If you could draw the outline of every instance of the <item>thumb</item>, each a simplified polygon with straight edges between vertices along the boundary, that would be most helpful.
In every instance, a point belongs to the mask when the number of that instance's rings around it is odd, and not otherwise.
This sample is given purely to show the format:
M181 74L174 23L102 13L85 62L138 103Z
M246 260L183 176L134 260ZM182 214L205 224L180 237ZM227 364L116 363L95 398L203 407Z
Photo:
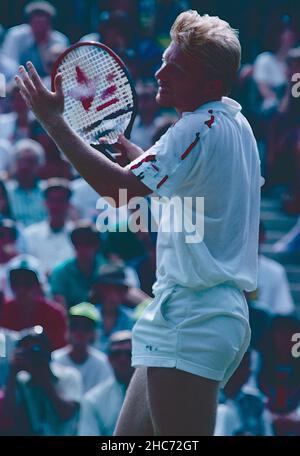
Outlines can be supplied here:
M122 134L118 136L118 143L124 147L127 151L133 150L140 149L140 148L128 139Z
M125 148L127 155L127 157L131 160L135 159L137 156L141 155L144 151L140 147L136 145L126 138L125 137L122 133L118 138L118 144L119 144Z
M62 97L64 96L62 88L62 75L63 74L59 73L55 76L54 82L54 86L55 92L57 96Z
M127 140L123 134L120 134L118 138L118 143L126 147L127 146L130 144L132 144L128 139Z

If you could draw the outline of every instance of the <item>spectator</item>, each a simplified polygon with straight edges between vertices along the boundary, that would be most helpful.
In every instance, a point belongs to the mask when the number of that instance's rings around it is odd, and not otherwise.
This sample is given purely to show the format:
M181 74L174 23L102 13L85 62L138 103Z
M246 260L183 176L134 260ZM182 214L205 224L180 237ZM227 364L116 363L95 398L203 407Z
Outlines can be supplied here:
M71 234L71 241L75 250L75 256L56 266L53 270L50 276L50 283L52 294L55 299L69 307L73 306L79 302L88 300L91 288L97 275L99 267L107 262L101 252L101 247L100 238L95 225L89 222L80 221L76 224Z
M126 12L120 11L115 11L111 12L105 11L100 14L99 21L98 30L96 33L88 34L81 38L81 41L99 41L103 43L119 54L126 52L131 47L135 29L134 24L132 25L129 17Z
M12 144L21 139L25 139L29 137L30 130L31 128L30 124L32 119L32 113L31 116L29 110L18 89L14 81L12 81L10 85L7 85L7 94L8 106L9 112L0 114L0 128L1 138L8 140Z
M153 144L153 137L160 123L160 119L157 115L159 111L159 107L156 101L156 87L153 83L150 82L146 83L140 83L136 85L136 89L138 97L139 114L135 119L131 135L131 141L133 142L144 150L148 150Z
M3 40L5 33L4 29L2 25L0 25L0 73L4 75L7 84L9 84L12 80L17 72L18 68L17 64L11 57L4 54L2 50L2 46Z
M93 304L83 302L70 308L69 315L69 345L56 351L52 355L52 359L61 365L70 366L78 370L81 375L83 386L83 392L85 393L98 384L102 384L108 380L113 374L106 355L91 346L96 338L96 328L101 318L99 312Z
M38 143L30 139L25 139L17 142L15 146L15 151L13 173L14 180L8 181L7 185L8 193L12 211L13 218L25 226L25 227L44 220L46 216L46 212L44 207L43 194L38 177L39 166L44 162L44 152L42 146Z
M295 32L291 27L281 26L278 31L274 31L268 36L275 40L271 50L260 54L254 62L253 77L258 87L259 92L262 99L261 112L264 115L271 115L278 106L280 101L283 97L287 82L287 58L289 50L295 46L297 37Z
M300 322L296 317L280 316L274 316L269 330L265 334L264 343L261 349L262 360L261 367L258 376L258 383L261 390L267 397L267 406L272 415L276 432L281 434L284 428L285 435L300 435L300 417L299 413L300 397L300 387L299 383L300 373L300 369L299 358L293 357L292 347L294 343L292 337L295 334L300 332Z
M185 0L179 2L175 0L158 0L156 3L155 21L154 30L155 35L160 46L164 49L169 45L170 41L169 31L177 16L183 11L188 9L188 2Z
M42 288L43 281L41 272L36 268L36 264L33 259L26 255L22 255L12 260L9 265L9 281L14 297L8 300L4 303L0 318L0 327L18 331L37 325L41 325L44 329L53 350L62 347L66 345L66 337L67 325L65 311L59 304L52 302L45 298Z
M259 254L258 283L258 289L249 295L248 293L248 299L254 307L270 312L272 314L280 314L282 315L294 313L295 308L291 294L285 270L281 264L276 261L266 257L260 253ZM260 246L266 241L266 231L262 221L260 222L259 237L259 242Z
M8 193L4 179L0 178L0 217L3 218L7 218L11 219L12 217L12 213L8 196Z
M15 344L18 338L18 333L4 328L0 327L0 394L6 382L9 370L9 361L11 354L15 347ZM4 295L2 291L0 291L0 317L1 319L1 314L4 303Z
M299 217L296 224L295 225L287 234L273 245L273 252L281 254L290 254L300 252L300 217Z
M24 235L28 253L37 258L40 262L45 272L48 273L59 263L72 257L73 253L73 249L69 238L69 234L72 228L72 223L67 221L69 215L71 192L68 181L63 179L55 178L48 180L44 188L44 193L45 203L48 213L48 219L38 223L33 224L24 231Z
M100 334L99 341L96 341L96 346L99 346L101 351L107 352L108 342L109 337L115 332L122 330L131 330L135 322L133 311L124 305L129 286L126 276L124 267L110 264L100 268L92 288L92 296L91 301L100 311L102 319L99 326Z
M0 139L0 176L6 177L9 173L10 168L12 159L13 150L12 146L8 140L6 139ZM0 177L0 182L2 181L2 177ZM0 127L0 132L1 130L1 125ZM1 115L0 114L0 119L1 119ZM1 120L0 121L1 124Z
M0 427L2 435L29 435L33 436L48 435L75 435L77 430L77 423L81 393L81 383L80 376L76 370L50 362L51 358L48 340L42 331L42 327L38 326L27 330L22 333L16 349L14 350L4 394L0 404Z
M77 178L71 184L73 193L71 202L78 214L79 218L83 219L87 219L98 223L99 209L105 207L106 214L109 219L110 226L116 227L117 222L123 223L127 222L128 216L128 211L126 206L115 208L108 205L107 201L102 198L83 178ZM102 226L102 220L101 222L101 228Z
M283 206L284 211L292 215L296 215L300 213L300 161L299 157L300 143L300 128L299 124L300 108L299 100L294 95L293 87L294 83L292 75L300 73L300 47L291 50L288 54L288 77L289 83L287 86L285 95L275 115L269 125L267 140L268 148L267 154L268 162L268 183L269 187L280 184L287 186L287 193L284 197Z
M8 262L13 258L18 255L16 243L17 237L17 229L15 224L12 220L8 219L0 219L0 289L4 291L6 284L6 270Z
M108 356L114 372L114 376L106 382L95 387L85 394L82 404L79 426L79 435L84 436L109 436L113 435L114 429L124 400L125 394L133 372L131 365L131 335L130 331L120 331L115 333L111 336L109 341Z
M246 385L251 373L250 364L251 366L251 352L247 351L241 363L227 384L224 389L224 402L218 406L217 413L217 417L215 431L215 436L230 436L237 435L260 436L271 435L273 434L269 415L265 409L264 397L256 388Z
M81 178L77 178L71 183L72 189L72 198L71 202L78 214L79 218L86 219L95 222L96 218L98 214L97 207L97 202L99 198L98 194L85 180Z
M54 44L60 44L66 48L69 43L68 38L59 32L52 29L52 20L56 13L55 8L49 3L45 1L34 1L25 6L24 10L28 23L15 26L8 30L6 37L3 44L3 52L14 60L19 65L23 65L29 60L33 62L36 67L39 74L43 77L47 75L46 64L49 48Z
M47 180L51 178L61 178L71 180L73 177L72 169L70 163L64 159L63 159L59 150L54 142L46 133L37 121L31 124L31 137L42 145L44 149L45 156L45 160L44 164L40 167L39 172L39 178L43 180Z

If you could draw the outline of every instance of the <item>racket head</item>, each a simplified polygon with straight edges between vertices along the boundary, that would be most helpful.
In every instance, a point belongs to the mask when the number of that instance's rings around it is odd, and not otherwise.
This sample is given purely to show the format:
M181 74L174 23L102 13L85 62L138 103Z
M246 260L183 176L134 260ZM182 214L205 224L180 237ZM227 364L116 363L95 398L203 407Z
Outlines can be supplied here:
M137 110L137 97L134 86L126 66L119 56L104 44L96 42L79 42L65 50L57 59L53 66L51 77L52 89L54 91L54 80L57 73L62 73L62 88L65 98L64 116L74 131L85 141L100 150L104 147L116 143L120 134L124 135L129 138Z

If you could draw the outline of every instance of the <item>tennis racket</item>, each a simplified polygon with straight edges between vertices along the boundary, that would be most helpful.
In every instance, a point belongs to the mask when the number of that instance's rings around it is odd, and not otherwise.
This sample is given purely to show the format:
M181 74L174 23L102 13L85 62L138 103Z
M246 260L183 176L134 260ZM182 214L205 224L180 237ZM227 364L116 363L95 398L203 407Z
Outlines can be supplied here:
M55 77L58 72L62 74L62 88L65 98L64 116L73 130L85 141L103 153L114 162L118 154L114 152L112 144L116 143L120 134L124 134L129 139L136 112L137 99L134 87L127 69L122 60L108 47L101 43L95 42L79 42L66 50L60 55L54 64L51 77L53 91Z

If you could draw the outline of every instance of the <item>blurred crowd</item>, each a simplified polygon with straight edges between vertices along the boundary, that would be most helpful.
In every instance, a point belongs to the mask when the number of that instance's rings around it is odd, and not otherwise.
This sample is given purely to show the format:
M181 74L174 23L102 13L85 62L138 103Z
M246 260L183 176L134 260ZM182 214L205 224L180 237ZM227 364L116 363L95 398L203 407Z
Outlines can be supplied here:
M240 102L257 138L265 184L261 191L267 195L275 191L285 213L300 216L300 99L295 96L293 75L300 72L299 11L287 0L284 10L281 2L233 1L228 5L221 1L163 0L90 0L35 2L3 0L1 4L0 29L0 72L6 77L6 97L0 98L0 435L112 435L133 370L130 365L131 349L131 332L135 322L152 297L152 286L155 280L155 233L144 231L134 233L118 228L128 225L128 209L120 208L108 231L99 232L97 202L99 197L63 156L27 108L13 80L19 66L29 60L33 62L48 88L51 84L51 69L58 55L71 44L79 41L101 41L110 47L124 60L134 81L138 97L138 113L133 126L131 140L146 151L177 118L173 110L161 110L155 102L156 87L154 75L161 63L161 56L169 41L169 29L178 13L191 7L202 13L219 15L240 30L243 53L242 65L231 96ZM252 332L251 345L239 368L221 393L215 435L300 435L300 361L293 351L294 335L300 333L300 324L283 266L259 252L258 290L247 294ZM292 231L274 245L274 252L300 253L300 217ZM260 245L264 244L267 234L262 222L260 228Z

